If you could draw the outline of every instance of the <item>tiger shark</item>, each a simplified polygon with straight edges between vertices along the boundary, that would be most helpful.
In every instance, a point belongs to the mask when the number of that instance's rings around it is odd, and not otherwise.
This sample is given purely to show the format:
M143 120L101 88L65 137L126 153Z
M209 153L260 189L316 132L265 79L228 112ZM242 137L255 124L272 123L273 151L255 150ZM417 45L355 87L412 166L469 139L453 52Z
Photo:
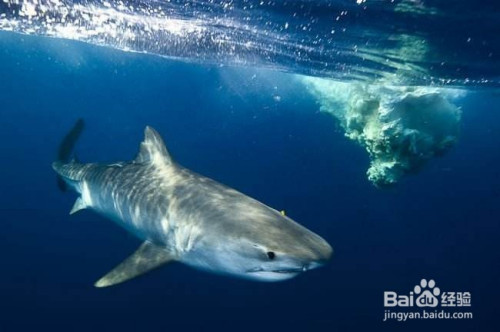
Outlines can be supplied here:
M97 163L81 163L75 160L66 161L67 153L60 153L60 158L51 165L65 183L79 194L70 214L85 209L91 209L112 220L143 241L138 250L95 283L95 287L106 287L124 282L170 262L177 261L202 270L259 281L277 281L289 279L311 269L324 265L332 256L332 248L325 240L278 211L260 202L222 184L184 168L172 159L157 131L150 127L146 127L145 136L136 158L131 162ZM83 122L79 122L61 145L72 149L73 143L67 143L81 132Z

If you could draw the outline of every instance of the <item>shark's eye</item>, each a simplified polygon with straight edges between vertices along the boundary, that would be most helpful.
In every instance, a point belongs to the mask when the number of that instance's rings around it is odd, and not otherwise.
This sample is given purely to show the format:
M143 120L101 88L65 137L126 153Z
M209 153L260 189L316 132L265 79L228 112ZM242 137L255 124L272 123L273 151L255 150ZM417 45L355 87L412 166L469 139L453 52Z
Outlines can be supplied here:
M275 257L276 256L274 252L270 251L266 253L268 254L267 255L270 260L273 260Z

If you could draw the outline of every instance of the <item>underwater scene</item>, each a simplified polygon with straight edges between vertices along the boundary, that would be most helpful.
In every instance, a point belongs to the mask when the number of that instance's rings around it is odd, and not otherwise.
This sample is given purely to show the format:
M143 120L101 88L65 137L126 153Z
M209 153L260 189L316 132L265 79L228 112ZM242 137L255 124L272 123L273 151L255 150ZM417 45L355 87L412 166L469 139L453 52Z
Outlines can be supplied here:
M282 0L0 0L0 240L0 331L425 331L499 331L498 304L500 296L500 113L500 2L491 0Z

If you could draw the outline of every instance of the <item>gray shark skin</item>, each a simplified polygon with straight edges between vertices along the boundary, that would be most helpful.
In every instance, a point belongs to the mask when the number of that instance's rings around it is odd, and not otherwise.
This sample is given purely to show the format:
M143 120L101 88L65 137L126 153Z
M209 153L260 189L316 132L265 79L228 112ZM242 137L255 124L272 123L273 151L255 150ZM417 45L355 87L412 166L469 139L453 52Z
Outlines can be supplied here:
M133 161L108 164L55 161L52 167L64 181L80 195L70 213L89 208L111 219L144 242L135 253L98 281L94 286L105 287L123 282L172 261L177 261L202 270L260 281L276 281L289 279L303 272L324 265L332 256L332 248L325 240L277 211L256 200L206 177L197 174L175 163L169 155L159 134L153 128L145 127L145 140L141 143L139 155Z

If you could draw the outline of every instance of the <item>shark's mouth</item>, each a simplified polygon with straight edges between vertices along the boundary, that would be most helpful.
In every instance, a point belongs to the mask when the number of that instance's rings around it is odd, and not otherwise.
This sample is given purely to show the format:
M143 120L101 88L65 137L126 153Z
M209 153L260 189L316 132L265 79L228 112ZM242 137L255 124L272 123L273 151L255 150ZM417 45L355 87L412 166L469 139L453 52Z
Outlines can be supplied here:
M303 272L307 270L304 266L303 268L283 269L271 270L267 270L260 268L249 270L246 272L251 273L269 273L288 274L295 274Z
M304 271L302 268L280 269L271 270L267 270L260 268L257 269L249 270L246 275L249 278L254 280L274 282L275 281L281 281L293 278L297 276Z

